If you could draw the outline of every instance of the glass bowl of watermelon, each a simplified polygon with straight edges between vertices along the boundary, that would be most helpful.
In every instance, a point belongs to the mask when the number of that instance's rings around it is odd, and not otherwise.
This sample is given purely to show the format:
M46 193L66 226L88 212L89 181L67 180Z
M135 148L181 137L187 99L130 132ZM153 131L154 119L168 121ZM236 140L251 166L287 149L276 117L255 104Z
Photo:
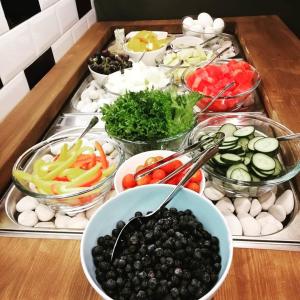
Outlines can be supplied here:
M220 60L212 64L199 67L191 67L186 70L182 78L184 86L191 91L196 91L200 93L204 96L197 104L200 110L205 108L210 103L211 99L215 96L227 85L232 82L234 83L232 87L227 90L224 94L208 107L207 112L226 112L237 111L243 108L251 106L254 102L254 92L261 80L260 75L252 65L242 60L234 60Z

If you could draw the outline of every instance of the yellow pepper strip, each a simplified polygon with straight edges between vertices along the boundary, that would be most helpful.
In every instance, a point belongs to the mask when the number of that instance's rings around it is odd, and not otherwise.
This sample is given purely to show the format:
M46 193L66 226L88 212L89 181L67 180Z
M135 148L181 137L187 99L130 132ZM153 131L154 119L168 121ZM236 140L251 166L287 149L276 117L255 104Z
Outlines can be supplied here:
M35 161L33 165L33 175L39 175L37 176L41 177L45 176L48 172L48 170L47 163L41 159L39 159Z
M60 152L57 160L55 161L63 161L67 159L68 157L68 146L67 144L63 144L63 145Z
M83 174L84 172L85 174L85 171L79 168L69 168L65 170L61 173L62 178L63 177L65 177L65 176L70 180L74 179L79 176Z
M103 169L103 176L107 177L109 176L115 171L116 167L113 163L111 166L105 169Z

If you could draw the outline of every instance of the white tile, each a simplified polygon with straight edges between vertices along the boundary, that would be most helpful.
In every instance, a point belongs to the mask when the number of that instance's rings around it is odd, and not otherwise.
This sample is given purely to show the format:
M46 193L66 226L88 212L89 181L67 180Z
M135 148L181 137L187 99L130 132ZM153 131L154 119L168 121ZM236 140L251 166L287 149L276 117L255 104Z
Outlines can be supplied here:
M0 35L4 33L9 30L8 24L5 16L3 10L1 3L0 1Z
M58 22L56 17L55 8L51 6L51 8L45 10L35 16L29 20L30 28L32 35L36 48L38 55L42 54L46 50L60 37L60 32Z
M59 0L39 0L39 5L40 3L41 10L43 10L49 7L58 1Z
M85 16L81 18L79 22L73 26L72 30L72 34L73 36L74 42L77 42L84 34L88 29L88 25L87 21L86 16Z
M74 43L72 35L70 30L67 32L52 45L52 49L55 61L56 62L58 62L63 55L71 48Z
M36 52L31 34L29 28L28 22L24 22L1 36L0 37L0 76L4 84L5 84L34 61L37 57Z
M2 121L8 114L19 102L29 91L29 87L24 73L23 71L20 73L7 84L0 90L0 121Z
M88 27L89 29L96 21L96 14L94 9L93 9L87 13L87 17Z
M56 6L56 11L59 24L61 32L62 33L66 32L69 29L78 21L78 14L76 5L75 0L60 0L60 1Z

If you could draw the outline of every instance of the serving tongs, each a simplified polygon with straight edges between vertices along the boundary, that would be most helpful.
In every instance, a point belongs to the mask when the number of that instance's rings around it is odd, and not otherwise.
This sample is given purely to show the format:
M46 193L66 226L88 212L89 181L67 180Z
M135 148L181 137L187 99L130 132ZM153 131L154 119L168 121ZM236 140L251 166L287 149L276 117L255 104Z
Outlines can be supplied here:
M210 139L199 141L196 143L176 152L173 154L154 163L140 170L134 174L135 179L137 180L159 168L166 165L171 161L179 157L188 153L196 151L204 147L204 146L213 142L218 145L223 139L224 138L222 133L221 132L217 132L213 137L212 135L213 141ZM185 164L171 173L165 178L158 183L162 183L165 182L183 170L187 168L193 164L202 154L203 156L203 151L194 156L190 161L189 161Z

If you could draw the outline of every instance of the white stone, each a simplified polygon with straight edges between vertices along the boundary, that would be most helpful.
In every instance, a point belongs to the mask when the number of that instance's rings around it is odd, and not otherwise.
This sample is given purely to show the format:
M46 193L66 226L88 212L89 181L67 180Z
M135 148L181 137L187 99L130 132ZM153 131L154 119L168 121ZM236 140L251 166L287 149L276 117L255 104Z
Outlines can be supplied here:
M183 24L188 27L190 27L193 23L193 19L191 17L187 17L183 19Z
M94 100L98 99L99 95L98 91L94 89L89 88L88 91L88 95L90 99Z
M19 212L23 212L27 210L34 210L39 204L39 202L34 198L30 196L26 196L22 198L21 198L16 205L16 210Z
M38 219L37 216L35 212L31 210L25 210L27 211L23 211L18 217L18 222L20 225L33 227L34 226L38 223Z
M272 234L281 230L283 227L282 223L280 222L276 219L270 214L266 212L261 212L256 218L259 223L260 223L262 227L261 234L264 235Z
M262 210L262 207L260 203L257 199L253 199L251 203L250 214L253 217L257 216Z
M55 221L55 227L58 228L68 228L69 222L71 221L71 217L63 215L58 215L57 213Z
M238 218L241 223L244 235L247 236L259 236L261 233L261 224L254 218L249 214L245 213L239 213L238 216Z
M222 211L227 210L233 213L235 210L234 206L231 200L227 197L224 197L216 203L216 207L222 212Z
M199 22L202 26L202 27L211 26L213 25L213 20L211 16L207 13L205 12L203 12L199 14L197 18Z
M265 194L259 196L258 199L261 205L262 205L262 209L267 211L275 202L276 198L275 193L274 195L273 191L268 191L267 193L263 193Z
M284 193L279 196L275 203L276 204L282 205L285 208L286 214L290 214L293 211L294 207L294 199L293 192L290 190L286 190Z
M223 214L226 221L230 230L232 235L242 235L243 233L241 224L237 217L232 213L229 211L222 211L222 215Z
M251 205L249 198L243 197L239 198L235 198L234 201L234 206L237 213L237 214L242 213L248 213L250 209Z
M34 227L39 228L55 228L55 226L53 222L41 222L37 223Z
M212 186L209 186L204 189L204 194L208 199L213 201L217 201L224 197L225 195L224 193L218 190Z
M96 211L102 204L101 202L101 204L93 206L92 208L88 209L85 213L87 219L89 219L93 216Z
M47 221L51 220L54 217L55 213L51 208L43 204L39 204L36 208L35 211L39 220L44 222Z
M102 147L105 153L106 154L108 155L114 151L114 147L111 143L107 142L103 144Z
M44 162L49 163L47 162L52 162L54 158L54 156L50 154L46 154L41 157L41 158Z
M278 204L275 204L271 206L268 211L270 214L280 222L282 222L284 221L286 217L286 213L285 209L282 205Z
M77 229L84 229L88 223L88 219L84 217L84 213L82 217L82 215L78 215L70 219L68 223L68 228Z

